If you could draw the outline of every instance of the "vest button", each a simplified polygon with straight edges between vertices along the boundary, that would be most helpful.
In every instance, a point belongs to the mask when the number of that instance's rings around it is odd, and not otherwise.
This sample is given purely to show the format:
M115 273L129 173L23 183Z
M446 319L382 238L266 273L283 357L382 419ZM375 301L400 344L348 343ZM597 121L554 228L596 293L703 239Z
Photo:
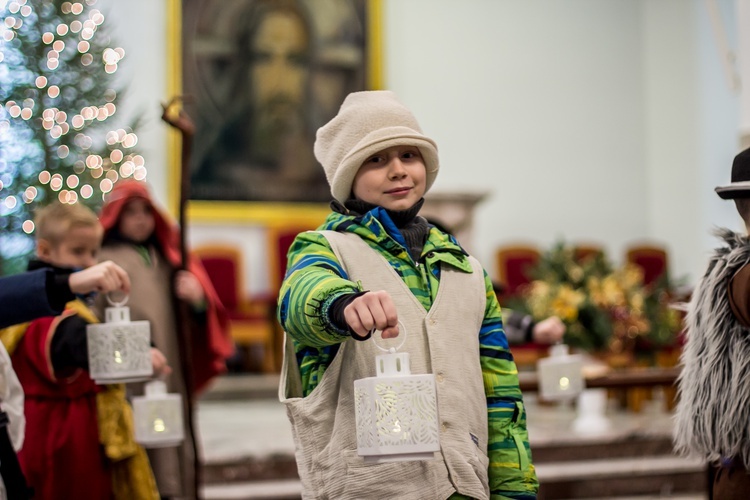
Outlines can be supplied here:
M435 326L433 325L437 325L437 323L438 323L436 319L432 318L429 321L430 325Z
M442 432L446 432L447 430L447 426L444 422L441 426L441 430Z
M439 383L442 383L444 380L444 378L442 374L438 374L436 378Z

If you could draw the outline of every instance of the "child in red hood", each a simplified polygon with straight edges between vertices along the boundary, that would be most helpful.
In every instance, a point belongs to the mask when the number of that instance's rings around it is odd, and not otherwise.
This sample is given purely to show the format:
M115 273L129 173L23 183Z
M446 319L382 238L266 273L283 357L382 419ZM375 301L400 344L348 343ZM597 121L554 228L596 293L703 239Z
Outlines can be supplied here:
M100 258L113 261L125 269L130 277L132 286L129 302L132 320L150 320L152 341L167 357L175 373L167 380L169 391L181 393L185 402L187 389L193 394L202 389L212 377L224 371L226 358L232 353L232 344L228 331L228 317L202 265L196 259L189 259L187 270L183 269L179 248L179 230L155 204L145 183L133 180L121 180L107 196L100 214L100 221L104 229L104 237ZM195 460L192 441L195 436L188 435L180 447L148 450L161 497L195 498L193 471ZM190 344L186 352L190 353L190 364L183 365L180 356L180 331L192 331ZM188 324L181 324L173 306L179 300L189 304ZM186 387L183 366L190 367L190 388ZM134 385L130 391L134 394L142 393L142 388ZM98 307L101 312L107 306L100 300ZM185 412L192 411L186 405Z

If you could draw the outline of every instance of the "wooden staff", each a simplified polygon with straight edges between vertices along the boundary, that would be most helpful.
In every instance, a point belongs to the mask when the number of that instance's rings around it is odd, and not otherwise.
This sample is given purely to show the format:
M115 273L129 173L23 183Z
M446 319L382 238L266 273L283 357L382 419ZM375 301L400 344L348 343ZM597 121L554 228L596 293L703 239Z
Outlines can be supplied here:
M189 116L181 108L175 116L172 110L182 102L182 96L174 96L166 105L162 104L163 111L161 119L174 128L181 132L181 141L180 195L179 199L178 216L180 243L181 269L187 271L189 258L188 252L187 239L186 207L190 192L190 163L192 144L195 131L195 127ZM194 486L196 498L200 498L199 492L201 471L193 415L194 406L193 393L195 386L193 379L192 344L195 335L199 335L188 304L176 298L174 293L177 319L178 340L183 381L186 389L185 394L186 404L188 409L186 425L190 433L194 460L193 464L194 472Z

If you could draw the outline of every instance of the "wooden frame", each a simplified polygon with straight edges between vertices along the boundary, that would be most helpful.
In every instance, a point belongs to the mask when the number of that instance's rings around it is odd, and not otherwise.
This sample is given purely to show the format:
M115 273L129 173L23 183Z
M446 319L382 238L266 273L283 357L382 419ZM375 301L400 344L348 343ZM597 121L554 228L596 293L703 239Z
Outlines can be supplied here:
M194 199L188 205L188 216L191 221L212 221L253 223L270 227L284 227L292 224L306 226L319 224L329 211L327 200L318 202L264 200L260 201L249 201L230 199L222 199L209 201ZM348 0L352 2L364 2L366 13L366 28L367 38L365 48L365 88L374 89L382 88L383 82L382 55L382 9L381 0ZM184 92L183 79L183 6L199 0L168 0L168 87L168 95L180 95ZM178 134L170 130L168 139L169 185L168 195L170 208L175 212L178 203L180 148L180 139ZM260 0L241 0L249 4ZM262 183L262 185L272 187L275 183ZM196 136L196 145L201 141L200 137ZM308 145L311 153L312 144ZM204 2L217 0L200 0Z

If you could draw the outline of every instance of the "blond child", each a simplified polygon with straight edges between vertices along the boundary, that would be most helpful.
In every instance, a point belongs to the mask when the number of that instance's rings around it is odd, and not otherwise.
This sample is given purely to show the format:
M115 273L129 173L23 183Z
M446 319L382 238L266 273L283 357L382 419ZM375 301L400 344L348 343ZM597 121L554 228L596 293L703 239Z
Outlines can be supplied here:
M333 119L318 131L314 151L326 173L334 199L332 212L318 231L298 234L288 254L288 271L279 295L279 319L288 337L280 393L293 425L298 467L306 498L398 498L402 499L491 498L535 499L538 484L530 456L524 407L515 365L502 326L501 312L489 279L479 263L459 246L455 239L418 216L425 194L436 178L439 166L436 143L422 133L412 113L388 91L350 93ZM432 373L436 376L441 449L432 460L373 464L358 456L354 423L353 381L374 375L374 360L379 351L373 342L365 342L377 328L385 339L405 335L404 349L410 353L413 373Z
M25 444L18 456L24 473L37 498L45 499L62 498L92 499L111 498L158 498L152 473L144 450L133 441L131 411L125 399L123 385L97 386L88 375L88 358L85 327L98 319L81 299L69 302L61 315L44 317L3 331L2 342L10 353L13 366L24 390L26 423ZM102 229L95 214L81 204L71 205L55 203L39 211L36 218L37 260L31 262L28 268L73 271L95 266L102 237ZM152 362L156 376L170 371L163 355L157 349L152 349Z

